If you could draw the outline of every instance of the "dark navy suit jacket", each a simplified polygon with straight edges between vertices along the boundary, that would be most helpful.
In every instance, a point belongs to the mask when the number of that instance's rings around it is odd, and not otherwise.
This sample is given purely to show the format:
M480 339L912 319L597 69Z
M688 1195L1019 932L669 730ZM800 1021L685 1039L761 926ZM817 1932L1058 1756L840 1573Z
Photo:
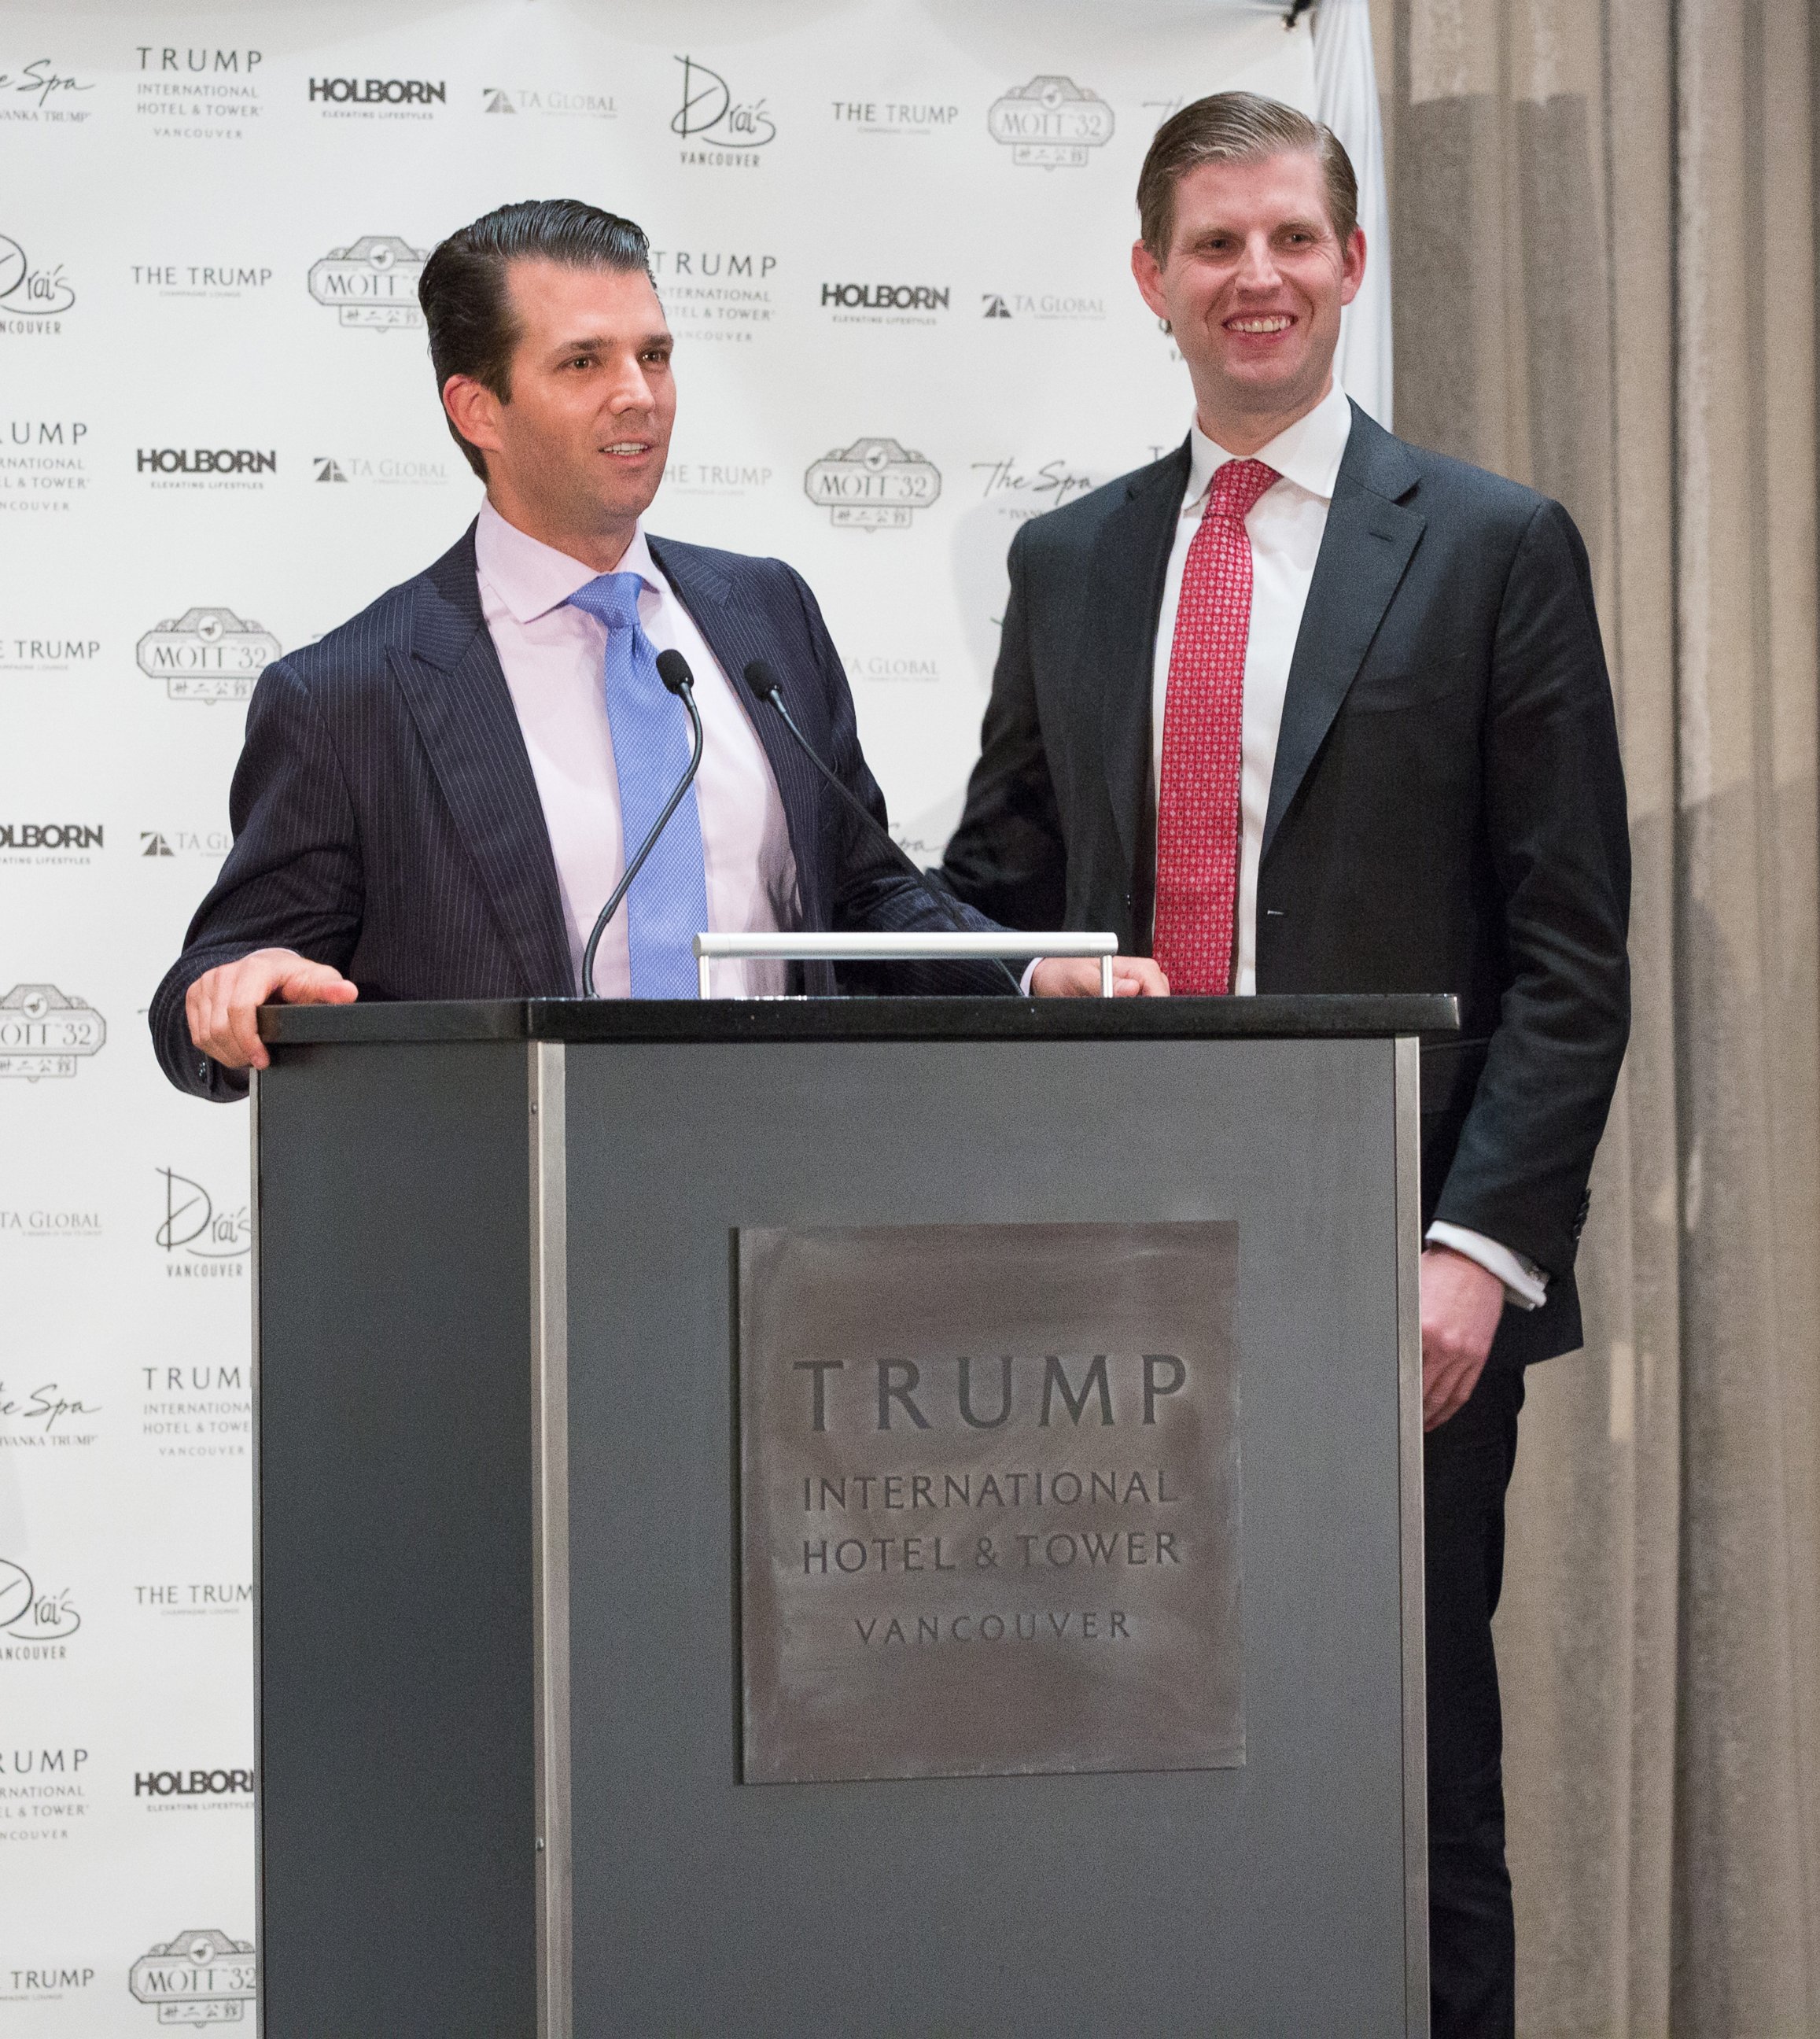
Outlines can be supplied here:
M256 685L229 799L235 843L150 1007L150 1023L161 1065L178 1088L223 1101L245 1094L247 1078L202 1056L191 1042L184 1003L188 985L206 970L265 947L284 947L336 967L358 985L362 1001L562 997L576 993L552 853L529 755L480 600L472 528L444 557L322 640L273 663ZM768 661L807 739L882 824L885 803L860 752L849 685L812 592L787 564L653 538L650 550L751 713L781 794L798 872L797 925L814 930L944 931L951 924L825 785L772 712L758 709L739 682L749 660ZM975 965L878 966L842 977L847 989L989 993L1006 988L996 969ZM802 966L799 987L825 993L836 987L829 966ZM963 909L967 925L985 930L995 924Z

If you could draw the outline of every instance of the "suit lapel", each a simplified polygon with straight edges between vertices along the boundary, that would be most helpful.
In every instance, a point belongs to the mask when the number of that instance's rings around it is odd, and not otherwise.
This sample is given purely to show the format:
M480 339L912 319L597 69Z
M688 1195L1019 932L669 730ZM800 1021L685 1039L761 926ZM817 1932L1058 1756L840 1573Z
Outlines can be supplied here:
M1412 491L1418 475L1398 442L1354 404L1352 429L1343 458L1290 668L1261 845L1261 861L1268 857L1279 826L1303 782L1367 653L1426 526L1424 516L1397 499Z
M1091 594L1083 644L1083 682L1101 696L1101 746L1109 795L1128 871L1135 866L1148 784L1153 673L1159 609L1173 537L1190 465L1188 440L1176 452L1131 478L1124 501L1107 514L1094 547L1088 576Z
M409 653L392 653L392 666L446 803L533 995L573 994L574 989L554 859L537 784L513 701L480 606L472 528L460 542L419 580Z

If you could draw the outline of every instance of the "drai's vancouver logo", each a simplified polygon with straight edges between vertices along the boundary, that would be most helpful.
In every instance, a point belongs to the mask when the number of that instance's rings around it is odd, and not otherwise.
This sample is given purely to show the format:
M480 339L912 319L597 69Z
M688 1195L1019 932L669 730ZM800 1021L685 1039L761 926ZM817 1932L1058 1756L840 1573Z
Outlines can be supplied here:
M137 642L137 663L149 677L163 679L173 701L239 701L248 699L260 671L282 651L278 640L255 620L243 619L228 607L192 607L177 617L163 620Z
M167 1256L167 1271L173 1276L222 1275L245 1276L244 1259L251 1251L250 1206L246 1200L218 1206L203 1185L166 1167L154 1171L163 1182L163 1216L154 1232L155 1244Z
M1025 85L1010 89L992 104L988 112L988 129L994 140L1012 149L1014 164L1052 168L1084 165L1089 160L1089 150L1103 146L1113 135L1115 123L1113 108L1094 93L1079 87L1067 76L1037 75Z
M61 332L61 316L75 303L75 291L61 263L34 260L21 241L0 233L0 332Z
M141 2003L156 2007L160 2025L214 2025L243 2022L256 1994L257 1975L254 1945L212 1929L187 1929L167 1942L158 1944L132 1965L127 1980L131 1995Z
M52 1589L36 1582L22 1564L0 1556L0 1662L63 1657L66 1643L81 1629L82 1621L68 1587Z
M851 282L821 284L821 306L831 312L834 323L935 325L935 314L950 309L950 287L920 284Z
M87 492L89 480L83 445L89 431L86 423L79 420L17 416L7 419L0 431L0 512L66 514L72 507L72 499ZM4 663L4 648L0 647L0 664Z
M423 318L417 301L417 286L428 255L396 236L364 236L344 248L336 249L311 266L308 279L310 294L318 302L336 309L342 325L385 329L423 327Z
M73 1078L82 1060L98 1052L107 1039L104 1017L80 998L66 996L51 983L24 983L15 985L0 1001L0 1078L20 1077L33 1083L44 1077Z
M618 117L616 101L610 94L559 86L523 87L483 87L483 91L484 114L611 120Z
M217 142L243 140L263 109L261 86L256 76L264 59L259 48L185 45L181 46L137 45L140 77L136 86L135 112L151 123L150 134L162 140Z
M104 826L98 822L0 821L0 863L15 864L87 864L93 861L91 852L104 849Z
M688 55L679 55L674 59L682 69L681 103L669 123L671 131L687 145L680 152L682 164L756 167L760 159L756 153L774 139L776 131L764 98L738 100L722 75Z
M39 57L0 71L0 122L45 122L78 124L90 117L90 111L81 104L80 96L94 90L96 82L65 71L50 57Z
M309 82L309 101L331 118L430 117L433 108L446 104L446 82L417 79L312 77Z
M893 438L862 437L844 448L836 448L810 466L805 477L805 490L813 503L828 508L834 527L871 530L909 527L915 511L934 503L942 490L940 471L919 452L905 449Z
M141 477L150 477L150 486L159 489L263 489L265 477L276 473L276 450L223 446L165 447L137 449L136 472Z

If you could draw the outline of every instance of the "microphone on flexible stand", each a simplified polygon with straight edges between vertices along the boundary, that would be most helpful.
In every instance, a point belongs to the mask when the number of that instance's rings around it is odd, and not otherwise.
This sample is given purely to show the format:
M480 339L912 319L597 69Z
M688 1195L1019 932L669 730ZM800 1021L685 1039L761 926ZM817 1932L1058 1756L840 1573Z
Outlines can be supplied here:
M769 665L762 660L753 660L744 667L742 678L756 698L774 708L799 748L826 781L859 818L872 835L883 842L896 860L915 879L957 932L969 932L955 902L932 880L813 748L795 722L783 698L780 683ZM1002 959L992 959L1016 994L1023 996L1022 984Z
M692 727L692 754L686 770L601 911L594 924L584 952L582 979L584 996L597 998L593 981L596 952L605 928L697 774L703 753L704 732L692 693L693 675L684 655L673 648L658 652L655 663L658 676L669 692L681 698Z

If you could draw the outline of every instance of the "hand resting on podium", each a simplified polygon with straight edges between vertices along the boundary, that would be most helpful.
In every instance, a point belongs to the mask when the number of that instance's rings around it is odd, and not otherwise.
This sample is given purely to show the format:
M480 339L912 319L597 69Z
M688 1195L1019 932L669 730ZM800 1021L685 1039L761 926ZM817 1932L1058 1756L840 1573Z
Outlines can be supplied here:
M186 1013L191 1038L197 1049L227 1068L265 1069L270 1057L257 1033L257 1010L263 1003L346 1004L358 999L358 988L333 968L282 948L266 948L207 971L189 986L186 997Z

